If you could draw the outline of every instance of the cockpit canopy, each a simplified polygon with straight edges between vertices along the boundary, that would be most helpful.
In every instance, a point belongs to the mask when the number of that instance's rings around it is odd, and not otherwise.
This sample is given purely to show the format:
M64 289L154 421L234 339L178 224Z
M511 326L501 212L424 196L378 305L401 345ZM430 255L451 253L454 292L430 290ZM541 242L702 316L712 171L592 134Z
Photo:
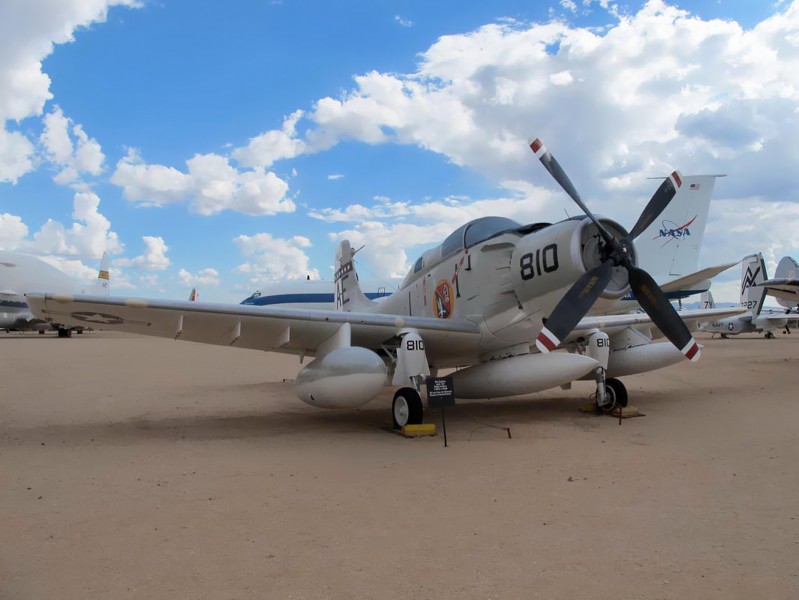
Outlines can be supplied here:
M442 244L427 251L419 257L403 281L402 287L410 283L425 267L430 268L445 258L465 248L469 248L506 232L522 228L521 224L514 220L505 217L489 216L470 221L457 229L444 240Z

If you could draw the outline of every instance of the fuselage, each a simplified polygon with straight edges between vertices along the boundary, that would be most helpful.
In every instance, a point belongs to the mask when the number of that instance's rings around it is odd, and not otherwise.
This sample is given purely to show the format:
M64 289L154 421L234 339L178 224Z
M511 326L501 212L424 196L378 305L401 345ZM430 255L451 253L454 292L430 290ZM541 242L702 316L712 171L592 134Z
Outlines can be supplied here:
M25 293L48 291L61 294L74 294L84 291L80 284L56 268L35 257L23 254L0 251L0 329L24 329L45 327L44 323L34 317L29 310L25 297Z
M350 279L352 266L343 265L337 274L337 304L341 310L349 303L349 310L440 319L470 320L479 325L482 334L477 356L461 357L457 349L437 348L433 354L441 359L441 363L463 364L464 360L484 360L522 353L536 337L544 320L576 280L587 271L600 264L600 243L595 224L586 218L569 219L555 224L543 223L525 226L506 218L486 217L466 224L454 232L440 245L426 252L416 261L397 292L380 302L359 306ZM609 310L629 289L625 272L618 270L592 309L594 313ZM602 223L620 237L627 235L621 226L603 218Z

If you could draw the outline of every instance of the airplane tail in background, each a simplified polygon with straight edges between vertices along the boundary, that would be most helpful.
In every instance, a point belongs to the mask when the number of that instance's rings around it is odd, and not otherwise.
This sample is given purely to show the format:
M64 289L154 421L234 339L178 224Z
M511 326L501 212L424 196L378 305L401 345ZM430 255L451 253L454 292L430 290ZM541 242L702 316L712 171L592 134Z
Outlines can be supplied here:
M647 271L659 282L686 275L698 270L699 254L706 225L710 202L716 178L723 175L684 176L680 189L663 212L635 241L639 266Z
M785 256L779 261L774 277L777 281L782 279L796 281L799 277L799 263L790 256ZM799 303L799 296L796 291L788 293L787 297L775 294L776 300L780 306L790 309L796 308Z
M109 257L107 252L104 252L102 257L100 266L97 277L93 285L92 292L98 295L110 296L110 270Z
M199 299L199 295L196 288L197 287L193 288L189 296L189 301L195 302Z
M709 290L702 293L701 296L701 300L700 304L702 309L710 309L715 308L715 303L711 292Z
M765 298L766 290L762 284L767 279L765 263L761 253L746 256L742 261L741 274L741 286L740 303L742 307L752 311L752 315L756 316L760 314Z
M371 308L375 303L367 298L361 290L353 259L354 253L348 240L343 240L340 244L336 254L335 273L334 277L335 289L335 302L336 310L346 312L358 312Z

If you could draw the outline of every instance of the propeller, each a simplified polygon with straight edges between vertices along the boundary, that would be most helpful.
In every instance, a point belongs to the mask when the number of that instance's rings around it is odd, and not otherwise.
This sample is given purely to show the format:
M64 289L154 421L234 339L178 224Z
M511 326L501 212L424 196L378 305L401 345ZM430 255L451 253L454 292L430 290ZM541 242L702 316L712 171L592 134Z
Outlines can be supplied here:
M595 225L604 243L600 245L601 264L582 275L573 285L558 303L545 323L536 341L536 345L541 352L553 351L571 331L594 304L610 280L615 266L627 269L630 287L640 305L666 337L692 362L700 358L700 349L690 332L654 279L645 271L634 264L632 258L632 240L637 237L664 211L683 182L680 175L676 170L660 185L641 214L628 236L618 239L592 214L559 164L541 141L537 138L529 145L535 155L553 177Z

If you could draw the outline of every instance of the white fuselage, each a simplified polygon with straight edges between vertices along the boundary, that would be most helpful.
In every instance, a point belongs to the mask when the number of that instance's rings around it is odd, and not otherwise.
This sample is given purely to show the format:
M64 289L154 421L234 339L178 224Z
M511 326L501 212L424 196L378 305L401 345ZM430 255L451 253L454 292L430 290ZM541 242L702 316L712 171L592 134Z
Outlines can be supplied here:
M70 294L81 293L86 288L56 268L33 256L3 251L0 251L0 329L22 329L35 328L43 323L33 317L26 302L25 293L49 291L61 294Z

